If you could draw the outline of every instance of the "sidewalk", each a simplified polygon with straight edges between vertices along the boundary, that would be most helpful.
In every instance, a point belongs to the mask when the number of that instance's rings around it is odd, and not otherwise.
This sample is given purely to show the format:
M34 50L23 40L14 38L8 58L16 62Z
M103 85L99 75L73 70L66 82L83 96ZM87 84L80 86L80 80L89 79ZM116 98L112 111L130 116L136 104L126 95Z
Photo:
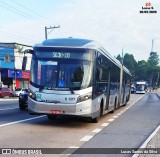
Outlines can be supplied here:
M142 148L159 148L160 150L160 124L150 136L143 144L141 147ZM160 154L136 154L132 157L160 157ZM158 97L160 98L160 87L156 92Z

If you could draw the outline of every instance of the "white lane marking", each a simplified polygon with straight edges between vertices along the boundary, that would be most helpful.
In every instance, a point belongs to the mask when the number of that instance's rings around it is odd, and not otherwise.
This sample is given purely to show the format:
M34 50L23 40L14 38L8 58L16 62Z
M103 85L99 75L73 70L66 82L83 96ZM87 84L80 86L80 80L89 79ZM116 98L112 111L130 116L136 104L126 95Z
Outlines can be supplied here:
M123 113L117 113L117 116L119 116Z
M71 146L68 148L80 148L76 146L75 146Z
M147 139L140 147L141 148L146 148L147 145L156 134L159 130L160 128L160 124L155 130ZM137 157L141 154L135 154L131 157Z
M86 135L87 136L83 137L80 141L88 141L94 136Z
M110 119L107 121L111 122L115 120L114 119Z
M129 108L134 104L140 100L140 99L146 95L145 93L144 95L143 95L138 99L134 102L127 108Z
M0 111L10 110L17 109L20 107L16 107L14 108L8 108L0 109Z
M6 102L7 101L18 101L18 97L17 99L0 99L0 101Z
M97 133L101 131L103 129L98 129L98 128L94 130L91 132Z
M12 122L8 123L2 124L0 126L1 127L7 126L19 123L29 121L36 119L38 119L46 116L47 115L43 115L41 116L35 117L22 120Z
M144 96L141 97L136 101L131 104L131 106L125 108L125 111L122 111L117 114L118 115L113 117L115 118L119 118L117 117L120 116L122 114L134 104L142 98ZM93 136L86 135L86 136L81 139L80 141L85 141L85 142L90 140ZM105 127L109 125L111 123L103 123L101 126ZM114 121L114 119L109 119L108 122L110 122ZM91 132L97 131L99 130L96 129ZM102 129L101 128L101 130L102 130Z
M105 127L109 125L109 123L104 123L100 126L104 126Z

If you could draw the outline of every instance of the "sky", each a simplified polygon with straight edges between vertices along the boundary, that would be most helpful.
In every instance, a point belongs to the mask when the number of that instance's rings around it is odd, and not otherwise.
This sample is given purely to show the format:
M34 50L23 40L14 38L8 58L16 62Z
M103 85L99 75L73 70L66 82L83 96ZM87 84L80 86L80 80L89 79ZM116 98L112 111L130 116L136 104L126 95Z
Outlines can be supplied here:
M132 1L128 0L62 0L47 0L43 1L37 0L0 0L0 42L14 42L32 46L45 40L45 26L47 27L60 26L60 28L56 28L52 31L48 30L48 39L70 37L90 39L95 40L101 44L112 56L116 56L119 54L126 53L133 54L136 61L147 60L151 51L157 52L160 57L160 0L136 0ZM155 11L158 13L139 13L142 11Z

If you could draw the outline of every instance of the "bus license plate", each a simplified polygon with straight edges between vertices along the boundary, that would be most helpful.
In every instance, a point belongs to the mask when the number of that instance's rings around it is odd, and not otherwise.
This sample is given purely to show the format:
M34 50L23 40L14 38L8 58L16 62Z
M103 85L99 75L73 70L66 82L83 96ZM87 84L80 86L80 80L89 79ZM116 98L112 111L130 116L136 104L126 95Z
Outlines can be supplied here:
M51 113L54 114L60 114L61 112L61 110L51 110Z

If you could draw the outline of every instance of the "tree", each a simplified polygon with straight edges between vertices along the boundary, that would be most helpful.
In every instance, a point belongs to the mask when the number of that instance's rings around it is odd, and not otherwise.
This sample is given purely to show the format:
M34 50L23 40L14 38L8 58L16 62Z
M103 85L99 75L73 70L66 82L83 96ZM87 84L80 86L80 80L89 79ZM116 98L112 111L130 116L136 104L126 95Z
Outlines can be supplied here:
M116 58L122 63L122 59L123 59L123 64L129 69L132 74L133 81L138 81L142 80L147 81L150 85L151 86L156 86L160 85L160 66L158 65L159 63L159 54L158 56L157 52L151 52L147 61L143 60L141 60L137 62L136 61L134 58L135 57L131 54L126 53L124 56L124 58L121 57L120 53Z
M153 67L156 67L159 63L159 54L158 56L157 52L150 52L150 55L148 59L148 64Z
M120 54L117 54L119 55L115 58L118 59L122 64L122 58Z
M140 60L142 61L138 61L137 66L136 70L135 68L136 74L136 81L142 80L147 81L148 81L147 78L149 78L148 73L148 63L144 60Z
M124 56L123 62L124 66L125 66L129 69L133 76L134 74L135 76L135 70L137 66L137 64L136 60L135 60L133 55L131 54L126 53Z
M159 80L159 69L157 65L159 64L159 54L158 56L157 52L150 52L150 55L148 59L148 71L150 75L150 87L153 86L157 86L158 84L157 80Z
M135 71L137 64L136 60L135 60L133 55L131 54L126 53L124 56L124 58L122 58L120 54L116 57L122 64L122 59L123 61L124 66L125 66L129 69L133 76L134 74L135 76Z
M23 54L24 53L23 50L24 47L17 45L16 44L16 48L19 54Z

